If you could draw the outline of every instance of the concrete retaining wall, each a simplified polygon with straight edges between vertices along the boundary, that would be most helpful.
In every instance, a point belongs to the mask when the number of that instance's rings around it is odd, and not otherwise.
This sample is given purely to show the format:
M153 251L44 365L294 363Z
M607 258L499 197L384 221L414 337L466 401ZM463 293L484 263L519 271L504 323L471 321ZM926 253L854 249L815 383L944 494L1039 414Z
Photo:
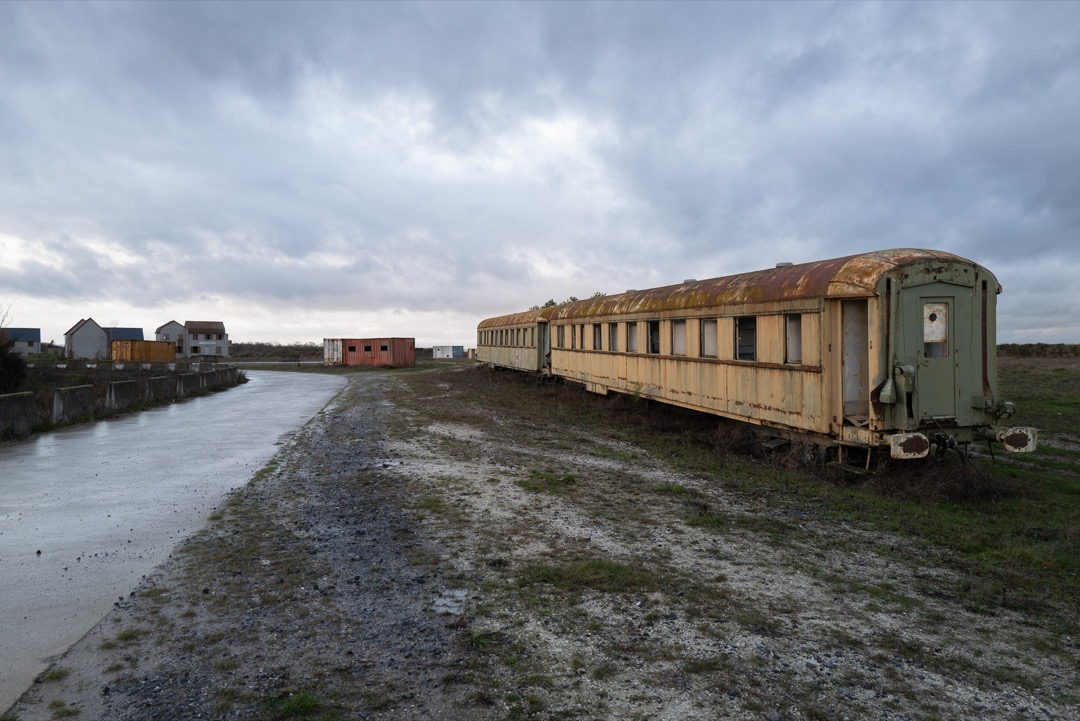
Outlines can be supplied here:
M38 421L33 402L33 394L29 392L0 395L0 435L10 430L20 434L28 432Z
M128 407L135 404L140 400L139 393L139 385L138 381L132 380L127 381L117 381L109 384L105 406L109 409L120 409Z
M176 396L186 396L196 392L200 389L200 379L198 374L189 373L177 374Z
M171 398L176 394L177 384L174 378L170 376L151 377L147 381L146 401L150 402L163 401Z
M95 401L92 384L68 388L58 389L54 395L52 419L52 423L62 423L71 421L81 417L93 414L95 407Z
M105 398L95 397L94 386L86 385L59 389L54 393L51 417L47 411L39 411L33 393L23 393L0 395L0 436L9 434L22 435L49 422L60 425L94 416L98 409L120 410L137 405L142 401L149 403L160 403L197 393L201 390L214 391L235 386L239 379L239 371L234 367L216 369L200 374L167 375L123 381L113 381L107 385Z

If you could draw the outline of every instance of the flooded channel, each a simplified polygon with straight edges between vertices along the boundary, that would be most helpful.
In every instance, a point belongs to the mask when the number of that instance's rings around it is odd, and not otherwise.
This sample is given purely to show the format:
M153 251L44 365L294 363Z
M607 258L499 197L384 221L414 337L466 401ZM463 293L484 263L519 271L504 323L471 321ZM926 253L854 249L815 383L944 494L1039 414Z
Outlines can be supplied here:
M0 712L9 707L47 666L49 658L64 652L169 555L178 542L200 529L229 492L247 482L278 450L281 441L321 410L346 383L341 377L316 374L246 371L250 382L227 391L121 417L52 432L21 442L0 444Z

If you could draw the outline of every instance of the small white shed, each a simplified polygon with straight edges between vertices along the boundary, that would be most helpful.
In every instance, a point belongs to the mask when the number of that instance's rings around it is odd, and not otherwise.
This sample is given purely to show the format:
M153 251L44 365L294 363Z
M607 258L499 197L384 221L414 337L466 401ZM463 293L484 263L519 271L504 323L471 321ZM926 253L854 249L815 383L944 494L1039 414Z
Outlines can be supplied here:
M441 359L464 358L464 346L433 346L432 351L433 359Z

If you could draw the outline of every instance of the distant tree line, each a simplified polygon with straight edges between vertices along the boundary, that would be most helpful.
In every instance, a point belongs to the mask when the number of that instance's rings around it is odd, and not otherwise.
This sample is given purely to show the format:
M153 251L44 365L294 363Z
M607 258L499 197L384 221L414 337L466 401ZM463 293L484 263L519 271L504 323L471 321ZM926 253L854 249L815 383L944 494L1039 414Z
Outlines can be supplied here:
M1032 344L998 344L998 352L999 356L1020 357L1075 357L1080 356L1080 344L1065 344L1061 343L1055 344L1036 343Z
M312 342L284 344L270 341L258 342L242 342L230 341L230 359L291 360L302 358L322 359L323 353L323 347L321 343Z

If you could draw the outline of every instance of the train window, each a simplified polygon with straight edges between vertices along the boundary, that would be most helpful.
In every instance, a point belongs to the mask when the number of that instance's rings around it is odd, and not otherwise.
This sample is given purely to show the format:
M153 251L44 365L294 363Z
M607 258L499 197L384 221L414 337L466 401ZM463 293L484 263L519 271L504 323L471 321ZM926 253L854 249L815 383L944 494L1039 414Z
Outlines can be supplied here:
M672 355L686 355L687 349L686 324L686 320L674 320L671 325L672 333Z
M756 359L756 318L752 316L744 316L734 318L736 360L752 361Z
M613 352L618 352L619 348L618 335L618 323L608 323L609 337L609 342L608 349Z
M718 323L716 319L703 319L700 324L701 346L701 356L706 357L718 357Z
M647 352L653 354L660 354L660 322L656 320L654 321L648 321L648 347Z
M593 324L593 350L602 350L602 324Z
M556 328L556 346L560 348L565 348L565 325L558 325Z
M948 304L941 302L925 302L924 307L924 326L923 330L924 350L924 358L943 358L948 356Z
M785 362L791 364L801 364L802 360L802 330L801 315L785 315Z
M627 325L627 352L634 353L638 352L638 324L635 322L629 322Z
M369 344L365 344L364 347L364 352L367 353L371 353L372 351L372 346Z
M585 325L580 323L578 336L580 344L580 348L584 351L586 343Z
M354 345L349 345L348 348L348 352L352 353L356 352L356 346Z
M577 349L577 325L571 325L571 349Z

